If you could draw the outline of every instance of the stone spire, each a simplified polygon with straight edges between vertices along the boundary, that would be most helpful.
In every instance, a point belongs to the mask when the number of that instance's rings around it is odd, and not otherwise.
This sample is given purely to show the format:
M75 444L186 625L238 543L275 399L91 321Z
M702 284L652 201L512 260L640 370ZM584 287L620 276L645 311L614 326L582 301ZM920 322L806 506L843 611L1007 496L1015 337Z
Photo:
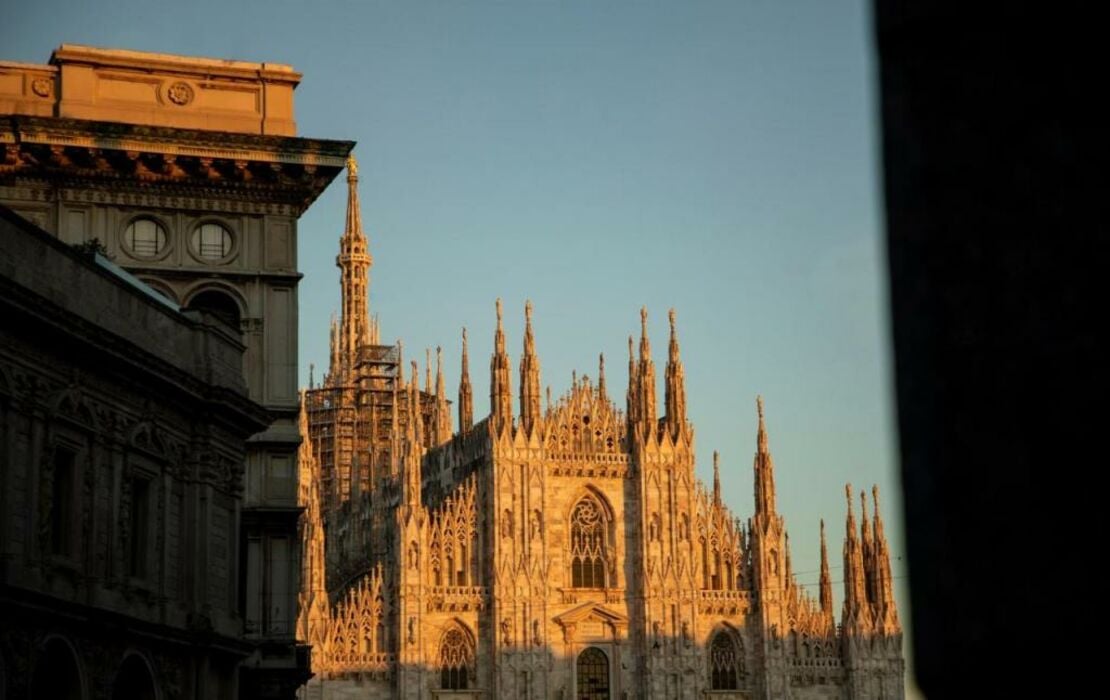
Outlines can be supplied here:
M418 372L418 364L415 359L411 363L411 370L412 368L410 387L410 404L409 408L410 414L409 428L412 432L412 436L416 444L421 445L424 443L424 431L421 396Z
M757 450L754 461L755 495L755 512L757 518L773 519L776 512L776 503L773 459L770 452L764 418L763 402L762 397L758 395L757 400L758 423L757 436Z
M600 402L604 402L608 401L605 374L605 362L604 355L602 352L599 356L599 364L598 385L597 389L598 393L598 398Z
M626 395L626 417L630 427L639 422L639 395L637 389L637 381L638 369L634 354L633 336L629 335L628 340L628 385Z
M469 368L466 327L462 331L462 348L461 375L458 392L459 430L463 432L468 431L473 424L473 400L472 389L469 376Z
M419 385L418 364L414 359L411 363L411 381L408 387L408 420L406 427L402 465L403 502L408 506L413 507L419 506L421 499L421 462L424 440L424 427L420 410L421 402Z
M526 322L523 347L523 353L520 364L520 406L521 426L526 433L530 433L540 415L540 365L535 350L535 343L532 325L532 305L530 301L525 302L525 312Z
M426 348L425 377L425 387L424 392L429 395L433 394L431 367L431 359L430 348Z
M684 368L679 355L679 346L676 330L676 314L673 308L669 310L670 336L668 360L665 371L665 406L667 427L672 437L676 437L686 428L686 402Z
M339 345L340 363L344 377L343 384L347 381L346 377L354 368L358 346L362 342L369 342L370 337L368 303L369 272L373 257L369 254L367 240L363 232L358 194L357 162L352 154L347 161L348 200L345 229L340 241L340 252L335 261L341 272L341 296L342 310L339 334Z
M845 631L860 632L869 617L869 608L866 592L866 581L861 548L857 534L855 518L852 509L852 499L851 484L845 488L848 509L846 525L846 536L844 548L844 582L845 592L842 617L842 625Z
M497 320L497 326L495 334L494 352L491 358L490 405L492 426L495 432L500 432L503 428L512 426L512 407L510 381L510 374L511 364L506 351L505 336L502 324L502 304L499 297L496 302Z
M829 571L828 553L826 544L825 527L823 519L820 520L820 545L821 549L820 578L820 590L819 594L820 608L824 616L831 620L833 613L833 599L831 579Z
M403 344L399 338L397 344L397 375L392 384L390 444L390 477L394 476L401 467L401 453L403 438L399 407L401 399L400 391L407 390L404 379ZM408 400L407 393L404 400Z
M873 553L874 561L873 568L875 575L873 607L876 617L884 632L889 633L901 632L893 589L889 547L884 533L879 504L879 488L875 484L872 489L874 509L874 548Z
M639 348L638 376L637 389L639 401L639 417L644 427L644 437L655 435L657 420L654 364L651 357L651 350L647 330L647 307L642 307L640 312L641 318L641 336Z
M875 595L874 547L874 543L871 530L871 526L867 512L867 503L865 491L861 489L860 493L861 515L861 554L865 576L865 590L869 602L873 602Z
M449 440L452 433L451 418L445 392L445 384L443 371L442 348L437 346L436 366L435 419L434 444L441 444Z
M305 402L305 393L301 392L300 400L299 427L302 440L298 455L299 478L298 503L304 510L300 523L300 532L302 543L302 574L298 605L297 629L299 638L319 643L325 633L328 616L328 599L325 582L325 535L322 518L319 488L321 482L318 463L309 430Z
M719 453L715 450L713 453L713 501L715 506L720 507L721 505L721 492L719 466Z

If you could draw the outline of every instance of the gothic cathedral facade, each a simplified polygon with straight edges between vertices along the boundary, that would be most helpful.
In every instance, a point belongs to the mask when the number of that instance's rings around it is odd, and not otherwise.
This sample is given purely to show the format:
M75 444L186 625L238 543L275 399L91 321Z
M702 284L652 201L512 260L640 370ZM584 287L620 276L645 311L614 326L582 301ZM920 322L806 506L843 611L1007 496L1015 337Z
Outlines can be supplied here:
M693 428L686 420L685 382L673 310L665 371L664 406L656 407L656 376L645 310L638 347L629 339L629 379L623 412L611 399L601 358L596 381L576 377L566 395L541 405L540 374L529 303L518 374L511 365L498 302L495 347L490 364L490 416L474 421L465 329L455 428L440 361L425 366L423 389L415 361L405 373L402 345L383 345L367 303L371 257L362 227L354 159L348 162L348 212L337 261L342 279L342 314L332 325L330 368L319 385L312 380L303 395L299 463L303 569L297 636L312 645L312 680L301 691L303 698L537 698L552 699L653 698L902 698L905 692L902 638L876 487L872 519L863 493L858 523L849 486L843 605L837 622L822 524L820 589L816 600L794 580L785 521L776 509L775 477L762 403L758 402L754 471L755 508L743 523L722 500L715 455L712 487L695 477ZM515 414L513 381L520 389Z

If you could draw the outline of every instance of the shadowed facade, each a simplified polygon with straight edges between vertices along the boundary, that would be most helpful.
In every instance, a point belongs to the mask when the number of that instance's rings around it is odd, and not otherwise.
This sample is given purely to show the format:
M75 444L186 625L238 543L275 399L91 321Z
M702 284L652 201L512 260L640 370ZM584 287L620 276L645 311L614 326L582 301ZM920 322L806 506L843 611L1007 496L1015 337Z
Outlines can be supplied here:
M508 354L500 300L490 370L490 415L475 422L465 329L455 431L438 349L434 377L429 353L422 387L416 361L405 373L402 345L382 345L367 303L371 258L358 204L357 167L349 161L347 225L339 244L343 315L332 323L330 367L319 387L310 381L301 413L300 489L303 571L297 632L311 646L314 677L301 692L304 698L641 698L902 698L904 669L901 635L876 487L872 520L863 493L858 523L849 490L844 550L845 594L838 626L823 527L820 590L816 601L794 580L785 521L777 512L774 469L761 399L757 410L754 511L743 524L722 501L716 455L711 489L695 478L694 432L686 417L686 396L675 314L671 311L662 414L658 410L647 311L642 309L639 344L629 337L629 379L623 412L611 400L602 356L596 381L582 375L559 400L541 403L540 363L529 302L522 352L516 373Z

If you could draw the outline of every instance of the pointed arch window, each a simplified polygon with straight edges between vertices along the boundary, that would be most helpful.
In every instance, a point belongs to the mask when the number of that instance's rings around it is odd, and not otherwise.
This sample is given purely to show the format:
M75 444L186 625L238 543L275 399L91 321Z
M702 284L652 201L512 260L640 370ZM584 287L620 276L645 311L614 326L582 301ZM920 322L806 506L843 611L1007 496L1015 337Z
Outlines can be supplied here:
M607 524L603 508L594 497L586 495L576 504L571 514L571 582L573 588L606 588L606 565L608 561L606 541L606 528Z
M470 672L474 662L474 648L468 636L459 627L453 627L447 631L441 642L439 658L441 677L441 688L448 690L467 690Z
M740 657L734 638L725 631L720 631L714 637L710 645L710 682L712 690L738 690L738 678L741 670Z

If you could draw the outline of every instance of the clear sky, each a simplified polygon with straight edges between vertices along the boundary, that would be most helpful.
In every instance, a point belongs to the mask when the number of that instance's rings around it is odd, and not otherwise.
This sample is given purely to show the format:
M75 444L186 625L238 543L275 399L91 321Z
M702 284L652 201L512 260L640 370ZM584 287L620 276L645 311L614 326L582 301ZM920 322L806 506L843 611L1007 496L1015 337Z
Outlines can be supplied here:
M908 622L886 297L874 50L867 2L704 2L217 2L123 2L38 0L8 14L0 30L0 60L44 62L59 43L69 43L290 64L305 75L295 97L299 134L358 141L363 218L375 262L371 274L371 307L380 317L383 342L403 338L407 357L442 343L451 393L457 382L459 330L469 327L476 415L486 414L495 297L504 299L510 355L519 362L524 300L533 300L543 382L558 397L569 387L572 368L596 378L598 352L606 353L610 391L623 405L629 333L639 333L639 306L647 305L661 398L669 306L676 308L701 477L711 479L711 451L720 450L725 498L742 518L751 514L756 393L764 395L781 512L786 516L798 579L816 592L819 517L828 523L834 580L840 581L846 481L859 488L880 485L903 621ZM300 226L301 378L306 383L310 361L320 377L327 362L328 318L338 305L337 240L342 231L346 193L342 175L302 218Z

